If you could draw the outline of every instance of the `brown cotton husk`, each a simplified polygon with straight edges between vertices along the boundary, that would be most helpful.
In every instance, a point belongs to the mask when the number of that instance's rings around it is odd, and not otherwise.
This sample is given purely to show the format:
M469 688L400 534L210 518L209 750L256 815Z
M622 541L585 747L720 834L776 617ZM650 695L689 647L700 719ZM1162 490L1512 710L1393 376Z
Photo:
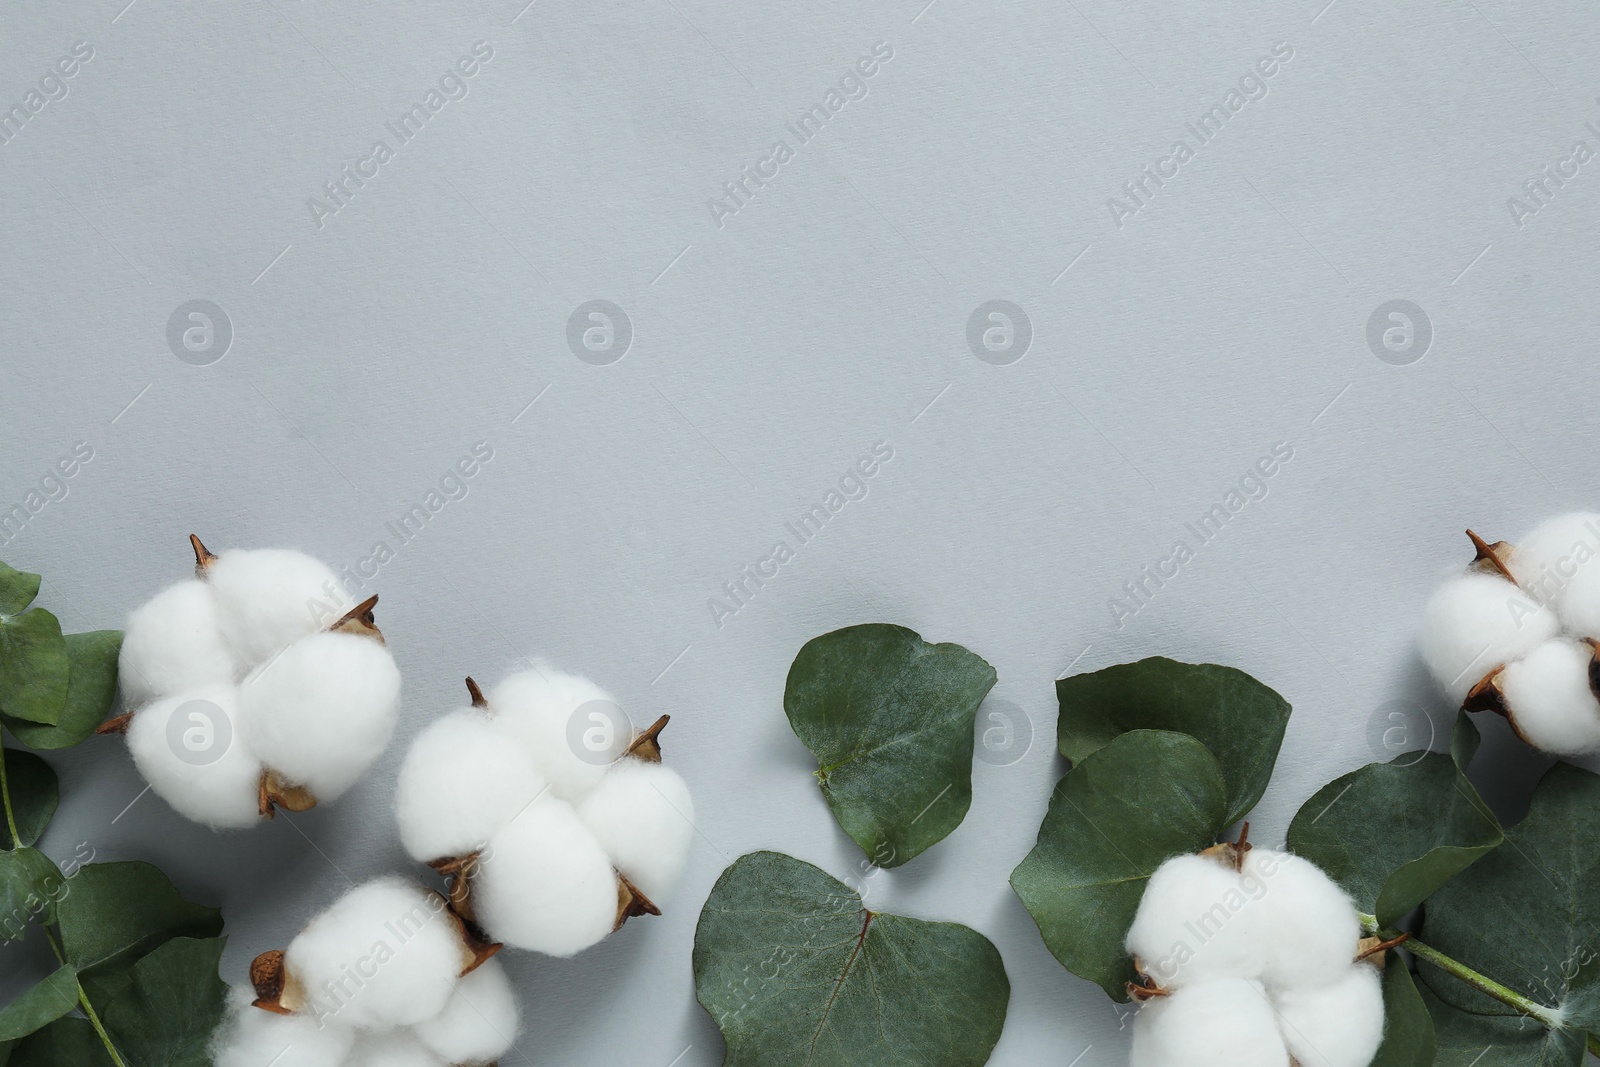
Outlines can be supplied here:
M372 638L381 644L386 644L383 634L376 624L374 610L379 597L375 594L353 608L328 628L330 632L345 633Z
M295 1013L304 1007L305 999L299 985L285 968L285 952L279 948L259 954L252 962L249 970L250 980L256 994L253 1006L278 1014L286 1015Z
M432 861L427 865L437 873L448 879L447 895L452 911L466 921L475 921L475 914L471 894L470 876L476 868L480 855L478 851L465 856L444 858Z
M481 709L488 709L488 703L479 685L471 676L467 676L465 682L473 707Z
M133 712L126 712L102 722L93 732L97 735L123 735L127 733L133 717Z
M297 813L309 810L317 805L317 798L305 788L285 782L275 771L269 769L262 772L259 787L258 809L263 818L273 819L278 808Z
M1242 871L1244 859L1253 846L1248 842L1249 824L1247 820L1242 825L1239 839L1235 842L1223 842L1209 847L1201 851L1199 855L1216 860L1219 863L1236 871Z
M1507 565L1515 546L1508 542L1500 541L1490 544L1469 528L1466 533L1476 550L1476 554L1471 566L1487 573L1495 573L1515 584L1515 579Z
M1504 697L1501 687L1501 681L1505 668L1501 666L1490 672L1471 689L1462 703L1462 710L1469 712L1490 712L1504 717L1517 737L1532 747L1538 748L1522 732ZM1591 690L1595 687L1596 671L1592 664L1590 670Z
M624 758L634 758L645 762L662 763L662 754L659 741L660 735L670 720L670 715L663 715L648 728L637 735L624 753Z
M1600 699L1600 642L1592 638L1586 638L1585 642L1591 648L1591 660L1588 670L1588 678L1591 691Z
M196 534L190 533L189 538L195 557L195 573L198 578L204 578L206 571L218 557L208 550Z
M1358 949L1354 962L1358 964L1363 962L1371 964L1381 972L1385 966L1388 950L1403 944L1411 939L1411 933L1403 933L1394 938L1385 940L1374 935L1361 938L1358 943Z
M491 941L477 923L461 915L447 902L445 912L456 925L462 942L462 968L457 977L463 977L475 970L500 951L504 947L502 943Z
M618 900L617 915L613 931L620 930L628 919L645 915L658 916L662 914L660 908L619 872L617 872L618 888Z

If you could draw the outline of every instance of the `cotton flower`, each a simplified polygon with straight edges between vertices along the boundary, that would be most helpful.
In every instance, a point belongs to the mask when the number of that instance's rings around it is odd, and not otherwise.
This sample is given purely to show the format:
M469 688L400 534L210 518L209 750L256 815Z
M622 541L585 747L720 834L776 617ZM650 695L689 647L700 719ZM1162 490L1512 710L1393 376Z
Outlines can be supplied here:
M362 1039L344 1067L449 1067L446 1061L407 1032L392 1032Z
M213 1038L212 1049L214 1067L270 1067L275 1064L291 1064L295 1067L342 1067L355 1042L355 1030L337 1023L322 1023L313 1016L276 1014L260 1010L252 1004L254 993L248 986L234 985L229 990L227 1015Z
M1552 611L1534 602L1513 584L1494 574L1476 572L1454 577L1437 591L1425 609L1421 642L1423 657L1431 673L1453 703L1460 704L1475 684L1497 666L1525 655L1559 630L1559 621Z
M1240 978L1214 978L1199 980L1167 996L1152 999L1140 1009L1134 1023L1130 1067L1288 1067L1289 1056L1270 1001L1260 983Z
M617 869L657 904L663 903L680 876L693 838L693 803L686 784L677 773L662 764L627 759L616 764L576 809L581 820Z
M477 969L457 980L452 994L439 1014L413 1028L416 1038L434 1053L450 1064L474 1064L494 1061L512 1048L520 1023L520 1014L511 982L497 959L490 959Z
M1143 972L1163 988L1178 989L1192 982L1207 979L1255 979L1263 970L1266 947L1261 909L1254 907L1238 872L1208 856L1184 855L1167 860L1151 876L1125 943Z
M376 596L346 612L348 598L326 566L300 553L282 550L229 551L217 556L192 536L197 577L174 584L132 613L119 660L119 681L125 713L101 725L99 733L125 732L136 763L154 791L185 817L219 829L251 826L280 807L300 811L338 797L360 779L387 745L398 716L400 676L371 615Z
M1524 658L1507 665L1492 684L1498 690L1509 721L1522 739L1542 750L1560 756L1575 756L1600 749L1600 707L1591 684L1591 671L1595 661L1592 647L1559 637L1543 643Z
M1253 847L1244 856L1240 877L1252 893L1260 892L1253 905L1262 913L1264 964L1260 976L1271 990L1330 983L1348 971L1358 950L1361 933L1360 918L1350 897L1318 867L1297 855Z
M1342 975L1330 984L1284 990L1276 996L1279 1025L1290 1052L1301 1067L1368 1067L1383 1042L1384 1008L1381 978L1377 968L1365 962L1348 965Z
M617 917L619 885L613 864L567 802L551 798L535 804L492 837L472 880L472 899L478 920L490 936L511 945L556 956L571 956L598 942L613 929Z

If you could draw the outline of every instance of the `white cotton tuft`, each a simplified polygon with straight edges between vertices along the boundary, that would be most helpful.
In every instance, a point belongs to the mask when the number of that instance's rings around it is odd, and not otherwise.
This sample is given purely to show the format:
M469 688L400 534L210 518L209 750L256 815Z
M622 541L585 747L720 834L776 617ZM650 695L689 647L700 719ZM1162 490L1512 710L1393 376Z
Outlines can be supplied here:
M1280 1028L1289 1050L1302 1067L1368 1067L1382 1043L1384 1027L1384 1007L1380 971L1366 962L1349 967L1344 975L1329 985L1283 990L1276 999Z
M1553 607L1567 629L1581 636L1600 637L1600 515L1589 513L1573 513L1549 518L1516 543L1507 564L1520 586L1534 598Z
M1563 639L1547 641L1518 662L1508 665L1497 682L1516 730L1529 744L1554 755L1575 756L1600 749L1600 706L1590 686L1589 668L1594 656L1589 645Z
M515 1042L520 1022L520 1014L511 982L497 959L490 959L457 982L456 989L440 1014L414 1027L415 1037L450 1064L489 1063L509 1050Z
M1430 672L1454 705L1459 705L1477 682L1501 665L1517 660L1556 633L1560 624L1554 612L1534 602L1514 584L1495 574L1472 572L1449 579L1434 595L1425 609L1420 641L1422 654Z
M1130 1067L1288 1067L1290 1057L1278 1028L1277 1017L1260 984L1242 979L1212 979L1199 981L1165 997L1153 998L1140 1008L1134 1022Z
M185 818L218 829L250 828L259 822L259 786L263 767L239 732L238 690L234 685L224 684L201 687L150 703L133 715L125 738L136 766L153 791Z
M412 1034L403 1031L364 1038L356 1046L345 1067L447 1067L446 1061L424 1045Z
M438 1015L454 989L454 982L470 955L455 919L446 913L445 899L401 878L391 877L368 882L348 892L298 934L285 951L285 970L303 989L309 1015L331 1016L338 1023L373 1030L412 1025Z
M1126 940L1127 951L1137 959L1144 973L1162 988L1177 989L1201 979L1256 978L1264 964L1264 927L1261 910L1253 905L1237 872L1209 857L1184 854L1164 862L1150 878Z
M516 947L558 956L571 956L593 945L612 931L617 911L619 884L610 862L569 804L548 796L533 805L491 838L472 883L472 897L478 921L490 938Z
M330 626L353 606L330 568L302 552L280 549L223 551L205 570L204 576L216 599L222 635L243 663L258 665L296 640Z
M526 752L479 708L467 707L451 712L428 727L413 741L399 772L395 808L402 843L412 858L425 863L448 857L462 857L482 848L494 832L507 824L548 787Z
M1262 914L1265 964L1261 977L1272 990L1301 985L1318 985L1334 981L1348 970L1358 951L1361 929L1359 914L1349 896L1317 866L1298 856L1254 847L1247 852L1241 876L1247 893Z
M586 679L544 666L508 676L487 699L498 723L521 740L558 797L576 804L601 781L610 762L621 756L632 739L615 701L602 689Z
M229 988L228 1013L212 1039L213 1067L342 1067L355 1041L355 1031L335 1023L322 1023L310 1015L279 1015L253 1006L254 993L248 986L238 985Z
M617 869L658 906L676 885L685 863L694 831L694 807L687 787L680 775L661 764L625 758L613 766L602 781L578 808L578 814Z
M248 676L241 686L242 733L263 762L293 784L305 786L322 802L335 799L361 778L386 747L398 718L400 675L392 657L380 642L357 634L326 632L303 638Z
M212 684L236 682L243 670L220 632L216 602L208 586L195 578L167 587L129 616L119 655L118 681L125 709L134 710L163 695Z

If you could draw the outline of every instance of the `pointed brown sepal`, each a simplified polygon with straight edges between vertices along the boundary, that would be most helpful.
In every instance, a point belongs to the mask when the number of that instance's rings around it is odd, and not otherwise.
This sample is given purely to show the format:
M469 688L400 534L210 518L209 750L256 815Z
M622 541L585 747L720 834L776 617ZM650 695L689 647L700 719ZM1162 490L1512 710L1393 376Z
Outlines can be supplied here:
M472 902L470 876L476 868L481 853L476 851L463 856L443 858L431 862L427 865L448 880L447 895L451 910L459 917L470 922L475 920L475 909Z
M196 534L190 533L189 538L196 559L195 568L197 577L203 577L205 572L218 557L208 550Z
M670 715L663 715L650 726L633 739L623 757L637 759L645 762L658 763L663 762L659 739L661 733L670 721Z
M1211 859L1222 865L1241 872L1246 855L1254 847L1248 842L1249 824L1247 820L1242 825L1239 839L1235 842L1224 842L1208 847L1198 854Z
M1470 689L1461 706L1462 710L1470 712L1478 712L1489 711L1510 718L1500 686L1500 680L1505 669L1502 665L1486 675Z
M1368 962L1381 971L1385 966L1387 950L1394 948L1410 940L1412 936L1410 933L1403 933L1394 938L1383 940L1375 936L1363 937L1358 943L1358 951L1355 959L1355 963Z
M471 705L476 708L484 709L489 706L480 687L470 675L464 680L471 699Z
M646 896L624 876L618 871L618 900L617 917L612 932L619 931L628 919L645 915L660 916L662 912L658 906Z
M477 923L459 914L447 904L446 911L457 926L463 946L462 969L457 977L463 977L475 970L505 947L500 943L491 941Z
M1478 569L1496 573L1515 584L1516 580L1512 574L1507 564L1514 546L1502 540L1491 545L1469 528L1466 533L1477 552L1472 565Z
M131 724L133 712L127 712L106 720L95 729L94 733L98 735L126 734Z
M317 798L306 788L285 782L276 772L269 769L262 772L258 789L258 811L264 818L273 819L278 808L297 813L309 810L317 805Z
M379 598L376 594L357 605L329 627L330 632L348 633L372 638L382 644L386 643L382 633L375 623L374 609Z
M1591 649L1591 661L1589 665L1588 674L1591 691L1600 699L1600 641L1590 638L1585 640Z
M1146 978L1143 982L1129 982L1125 984L1125 989L1131 1000L1141 1004L1149 1000L1172 995L1170 991L1154 984L1150 979Z
M286 1015L294 1013L301 1005L298 987L293 983L285 967L285 952L279 948L259 954L252 962L249 969L250 981L257 995L252 1006L277 1014Z

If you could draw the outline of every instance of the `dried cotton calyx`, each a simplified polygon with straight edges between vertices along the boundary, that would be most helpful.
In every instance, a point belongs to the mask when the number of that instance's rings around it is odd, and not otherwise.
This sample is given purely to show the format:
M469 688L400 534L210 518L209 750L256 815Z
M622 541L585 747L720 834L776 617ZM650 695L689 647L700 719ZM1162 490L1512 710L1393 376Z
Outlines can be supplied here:
M119 660L119 684L126 713L101 725L100 733L126 733L135 763L153 790L186 818L221 829L251 827L280 807L297 812L342 795L366 772L388 744L398 717L400 675L371 614L377 596L352 607L330 568L301 553L283 550L236 550L214 555L192 535L197 575L164 590L130 616Z
M1595 652L1600 646L1600 514L1576 513L1550 518L1518 543L1488 543L1468 530L1478 554L1466 572L1446 581L1426 607L1420 643L1425 663L1449 699L1469 711L1493 711L1506 717L1515 732L1527 743L1555 755L1572 756L1600 750L1600 665Z
M1129 993L1142 1004L1134 1027L1133 1067L1289 1067L1368 1067L1382 1042L1384 1012L1378 972L1362 951L1360 918L1351 900L1322 870L1298 856L1250 846L1247 825L1239 841L1168 860L1151 876L1125 944L1145 982L1129 986Z
M438 894L398 878L384 878L356 887L315 918L286 948L260 954L251 966L254 1000L238 999L214 1042L218 1067L263 1067L290 1046L295 1052L288 1061L306 1067L400 1067L411 1064L448 1067L488 1065L512 1047L521 1021L508 976L492 956L499 946L481 943Z
M417 736L400 770L395 809L401 840L410 855L451 879L451 906L492 940L556 956L571 956L593 945L634 916L655 913L682 873L693 833L693 804L683 779L661 763L659 736L667 715L641 734L616 727L625 720L607 694L589 680L542 667L509 676L487 698L470 678L467 683L472 705L451 711Z

